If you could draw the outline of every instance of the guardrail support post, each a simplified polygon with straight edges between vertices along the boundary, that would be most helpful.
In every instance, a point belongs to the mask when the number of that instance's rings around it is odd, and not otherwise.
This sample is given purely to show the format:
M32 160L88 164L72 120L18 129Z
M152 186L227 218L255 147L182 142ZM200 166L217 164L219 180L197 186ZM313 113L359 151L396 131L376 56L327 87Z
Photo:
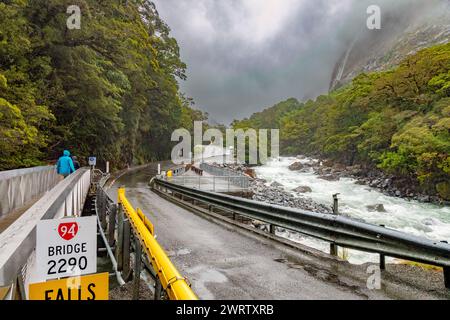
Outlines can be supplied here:
M335 215L339 215L338 204L338 195L340 194L334 194L333 197L333 214Z
M28 299L26 297L25 282L24 277L23 277L21 272L20 272L17 278L18 299L20 300L24 300Z
M338 195L340 194L334 194L333 197L333 207L332 207L334 216L335 215L339 215L338 204ZM334 256L338 256L338 247L335 243L331 243L330 246L330 255Z
M135 238L135 263L134 274L133 295L133 300L139 300L140 276L141 274L141 258L142 250L141 245L139 240L136 236Z
M379 262L380 268L380 270L385 270L386 268L385 256L384 254L380 254L379 259L380 257L380 264ZM380 225L381 227L385 227L385 225Z
M105 229L106 231L107 223L107 201L106 195L103 190L100 191L101 197L101 225L104 231Z
M338 247L335 243L331 243L330 246L330 255L334 256L338 256Z
M450 289L450 267L443 267L444 279L444 283L446 288L449 289Z
M269 225L269 230L271 234L275 234L275 226L272 224Z
M102 208L102 202L101 198L102 198L101 190L99 187L96 191L96 204L98 211L98 215L101 222L102 220L103 211Z
M121 205L119 205L117 215L118 213L118 229L117 236L116 255L116 259L118 267L118 270L121 271L123 270L123 243L124 229L123 224L124 226L124 220L123 209Z
M114 245L114 241L115 241L114 237L116 224L116 217L118 209L118 205L114 204L111 209L111 211L109 217L108 229L109 245L112 246Z
M156 277L155 284L155 291L154 300L161 300L162 292L162 286L161 282L158 277Z
M123 270L122 274L125 281L128 281L130 276L130 254L131 228L129 219L128 218L124 220L123 229L124 227L123 234Z

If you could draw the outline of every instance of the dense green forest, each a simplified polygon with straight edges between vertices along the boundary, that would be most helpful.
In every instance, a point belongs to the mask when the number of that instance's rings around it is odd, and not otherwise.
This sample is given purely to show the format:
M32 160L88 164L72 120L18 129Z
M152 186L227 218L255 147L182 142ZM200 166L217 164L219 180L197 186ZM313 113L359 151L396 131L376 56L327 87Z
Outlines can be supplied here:
M450 194L450 44L444 44L423 50L406 58L399 66L392 70L360 75L354 79L352 83L329 94L318 97L315 101L299 102L295 99L290 99L244 120L234 122L234 127L247 128L280 128L282 154L288 155L305 154L331 159L347 165L361 164L416 181L426 191L437 192L448 201Z
M110 0L3 0L0 4L0 170L38 165L56 158L64 148L81 157L96 155L101 159L110 160L115 167L169 157L171 149L170 136L175 128L192 126L193 120L204 119L205 114L191 108L190 100L180 94L177 79L184 80L186 66L180 59L178 43L170 35L169 27L161 20L153 3L145 0L124 1ZM66 26L69 15L66 10L72 5L77 5L81 10L81 29L70 29Z

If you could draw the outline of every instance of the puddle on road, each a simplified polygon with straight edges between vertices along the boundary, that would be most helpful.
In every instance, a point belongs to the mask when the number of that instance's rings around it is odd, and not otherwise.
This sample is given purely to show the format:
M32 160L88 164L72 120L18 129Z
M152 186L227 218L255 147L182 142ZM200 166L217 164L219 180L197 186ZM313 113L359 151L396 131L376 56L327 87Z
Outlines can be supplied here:
M168 257L172 257L188 255L192 252L190 250L186 248L181 248L183 249L173 250L168 250L167 253Z
M203 299L208 300L215 300L215 295L207 288L206 284L220 284L228 282L228 277L219 271L212 269L210 269L206 266L198 266L193 268L185 271L192 275L192 283L195 284L195 290L198 295Z
M303 264L292 262L287 259L283 258L273 260L279 263L285 264L288 268L293 269L303 270L311 276L317 279L319 279L327 283L335 284L345 290L355 293L359 295L364 299L368 299L367 295L361 291L362 287L354 284L350 284L342 280L337 274L333 273L326 269L311 265L307 264Z

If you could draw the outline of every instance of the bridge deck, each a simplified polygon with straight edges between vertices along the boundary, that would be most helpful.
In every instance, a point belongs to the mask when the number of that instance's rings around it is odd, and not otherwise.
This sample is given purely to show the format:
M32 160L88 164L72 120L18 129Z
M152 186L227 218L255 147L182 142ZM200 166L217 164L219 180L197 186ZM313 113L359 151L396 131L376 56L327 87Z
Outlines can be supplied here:
M160 197L148 188L147 181L141 182L134 176L129 180L122 180L118 184L126 186L128 198L134 206L141 208L154 223L158 240L170 255L173 262L190 281L194 290L201 299L342 299L437 298L423 291L413 290L408 287L383 281L384 288L380 290L368 290L366 284L367 276L365 266L354 266L313 255L301 253L297 250L290 249L274 241L246 233L233 226L225 227L217 223L207 220Z

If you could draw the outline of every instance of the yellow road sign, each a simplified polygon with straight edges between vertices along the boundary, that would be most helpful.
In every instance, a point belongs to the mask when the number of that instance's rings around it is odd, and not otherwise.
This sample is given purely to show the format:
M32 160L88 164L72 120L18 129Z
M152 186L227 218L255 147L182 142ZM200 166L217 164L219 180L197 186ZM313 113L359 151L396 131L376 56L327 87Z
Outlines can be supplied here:
M100 274L96 274L84 276L68 278L60 280L56 280L40 283L30 284L29 289L29 300L108 300L109 286L109 273L102 273Z

